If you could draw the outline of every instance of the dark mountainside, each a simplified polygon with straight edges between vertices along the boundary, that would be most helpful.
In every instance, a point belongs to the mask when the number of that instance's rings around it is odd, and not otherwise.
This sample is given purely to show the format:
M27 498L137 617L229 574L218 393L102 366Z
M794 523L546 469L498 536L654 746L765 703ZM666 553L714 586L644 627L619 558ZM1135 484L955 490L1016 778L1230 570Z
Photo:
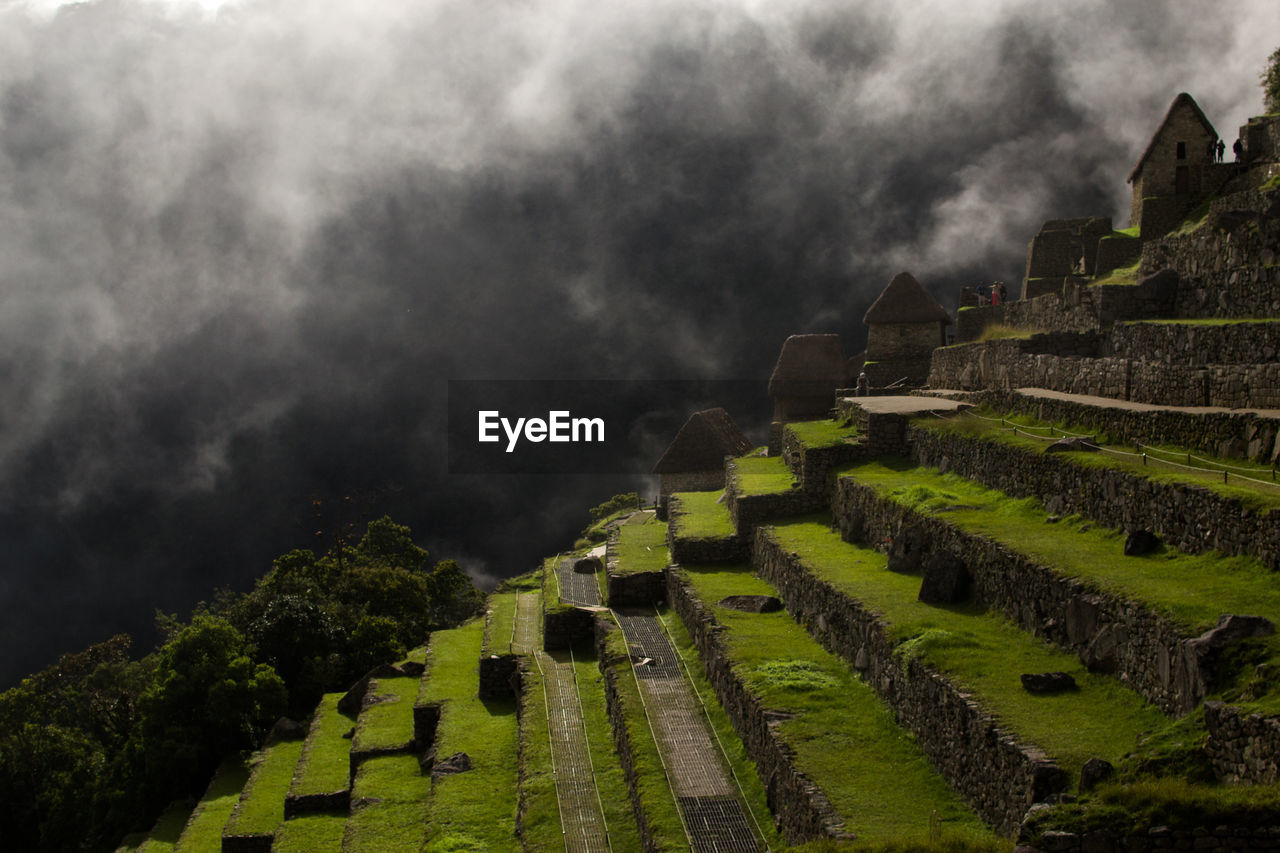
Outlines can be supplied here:
M1215 116L1252 111L1268 3L1187 4L1156 20L1109 3L1067 22L1036 8L899 17L884 4L811 4L759 14L702 3L626 13L567 3L445 3L410 12L395 4L361 4L359 11L252 1L209 15L129 2L96 2L37 17L11 7L0 13L0 274L6 356L0 388L0 521L6 565L0 592L0 676L7 684L68 652L127 630L149 647L154 609L185 612L217 587L244 589L292 546L324 548L345 525L387 514L411 525L432 553L457 559L480 581L522 573L573 535L581 507L641 483L627 477L448 477L443 464L444 381L456 378L764 378L786 334L837 331L857 353L863 312L891 274L906 265L946 304L961 282L1019 277L1029 221L1122 207L1117 181L1171 91L1190 87ZM742 425L768 418L763 402L729 408Z

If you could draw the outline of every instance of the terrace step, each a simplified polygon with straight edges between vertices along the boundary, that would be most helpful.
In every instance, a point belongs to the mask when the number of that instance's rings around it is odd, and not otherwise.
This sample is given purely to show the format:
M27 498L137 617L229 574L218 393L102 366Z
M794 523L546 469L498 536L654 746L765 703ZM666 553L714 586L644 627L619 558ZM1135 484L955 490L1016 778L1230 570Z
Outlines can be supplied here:
M349 807L352 774L350 767L351 740L344 737L353 729L353 721L337 709L342 693L330 693L322 697L315 710L310 728L285 801L285 818L309 812L324 811L345 813Z
M919 578L888 570L886 556L845 542L823 522L807 520L759 530L754 557L761 577L775 587L788 610L820 644L851 663L913 733L925 752L957 791L1004 835L1015 831L1030 805L1073 785L1087 759L1098 757L1114 764L1134 748L1140 735L1162 724L1166 718L1113 677L1088 672L1074 657L1052 648L980 606L937 606L918 601ZM1022 685L1019 674L1065 672L1074 679L1077 689L1051 695L1032 695Z
M222 831L222 853L269 853L277 830L284 820L284 801L304 745L303 739L279 741L259 751L252 760L253 768L234 808Z

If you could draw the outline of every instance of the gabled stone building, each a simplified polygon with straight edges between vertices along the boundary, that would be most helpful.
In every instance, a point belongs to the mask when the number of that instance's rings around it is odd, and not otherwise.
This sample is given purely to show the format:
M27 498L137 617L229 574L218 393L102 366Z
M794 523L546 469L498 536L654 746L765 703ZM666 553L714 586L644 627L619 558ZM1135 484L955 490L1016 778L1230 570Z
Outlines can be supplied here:
M724 460L726 456L740 456L752 449L750 442L724 408L715 408L697 412L690 416L654 467L652 472L659 475L660 507L665 508L670 493L682 491L705 491L724 488L725 482Z
M948 312L907 272L896 275L864 315L864 322L868 327L868 340L864 368L871 386L883 387L902 380L905 386L925 385L929 371L931 353L934 348L945 345L945 329L952 321Z
M1217 145L1218 133L1193 98L1185 92L1176 97L1128 177L1132 190L1130 226L1139 226L1139 237L1145 241L1161 236L1171 230L1191 211L1220 190L1239 170L1232 162L1217 163L1211 147ZM1226 162L1234 159L1230 143L1226 143Z

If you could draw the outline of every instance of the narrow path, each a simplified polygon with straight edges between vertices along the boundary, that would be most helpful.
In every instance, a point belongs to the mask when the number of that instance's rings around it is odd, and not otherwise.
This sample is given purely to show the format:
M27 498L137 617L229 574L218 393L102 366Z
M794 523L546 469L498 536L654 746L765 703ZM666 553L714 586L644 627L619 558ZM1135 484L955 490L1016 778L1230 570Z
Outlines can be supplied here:
M682 674L678 656L656 615L614 612L636 663L633 668L662 759L688 835L696 853L758 853L762 848L706 723L693 690Z
M596 572L576 572L573 567L576 558L562 558L557 567L557 576L559 580L561 601L567 604L582 606L599 606L602 602ZM604 552L603 546L590 552L590 556L598 556L603 562Z
M512 646L515 653L532 655L542 675L554 775L566 853L610 853L611 847L595 777L571 651L546 652L541 649L539 639L540 602L537 594L518 594Z

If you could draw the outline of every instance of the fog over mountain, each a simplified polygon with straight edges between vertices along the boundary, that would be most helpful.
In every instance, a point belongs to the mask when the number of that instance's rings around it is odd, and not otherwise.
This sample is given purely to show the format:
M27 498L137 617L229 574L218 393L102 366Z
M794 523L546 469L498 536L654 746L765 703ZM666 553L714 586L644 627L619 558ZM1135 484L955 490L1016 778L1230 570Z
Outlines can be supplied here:
M768 417L764 381L786 334L839 331L852 354L862 348L862 313L895 272L907 268L948 306L962 283L1019 279L1028 241L1045 218L1108 213L1127 225L1127 172L1175 94L1191 91L1227 140L1262 105L1257 77L1277 38L1274 0L1185 0L1165 4L1000 2L439 0L435 2L287 0L210 4L102 0L75 5L0 3L0 676L4 684L68 651L127 629L146 650L154 608L184 612L219 585L243 589L289 547L318 546L342 523L385 512L411 526L437 558L456 557L479 579L513 575L571 540L591 504L643 483L624 477L448 476L443 437L445 382L451 378L759 378L757 409L732 411L743 421Z

